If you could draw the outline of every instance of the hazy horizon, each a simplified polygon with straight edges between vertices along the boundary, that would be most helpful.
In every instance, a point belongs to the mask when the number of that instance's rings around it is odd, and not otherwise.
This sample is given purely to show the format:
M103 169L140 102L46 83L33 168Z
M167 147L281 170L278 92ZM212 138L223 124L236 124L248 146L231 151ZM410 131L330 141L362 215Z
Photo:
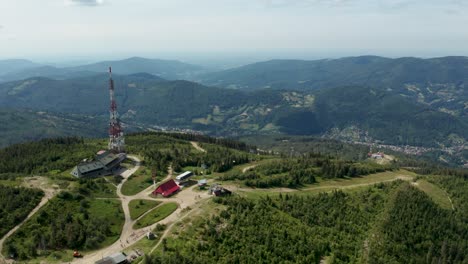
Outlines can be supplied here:
M456 54L442 54L438 56L414 56L409 54L400 56L396 55L368 54L356 52L342 53L339 52L331 53L324 52L323 55L304 52L273 52L261 54L255 53L226 53L222 54L198 53L190 54L178 53L154 54L136 54L110 55L78 56L73 55L57 57L10 57L0 58L0 60L19 59L23 59L45 65L49 65L59 67L69 67L95 63L103 61L116 61L128 59L134 57L140 57L148 59L152 59L175 60L191 64L199 65L209 68L219 68L219 69L236 67L253 63L277 59L309 60L332 59L337 59L349 57L370 56L376 56L390 58L414 57L424 59L452 56L465 56Z
M115 59L136 56L167 59L176 59L193 63L197 61L238 60L245 62L276 58L311 59L365 55L369 54L388 57L438 57L451 55L468 56L468 34L462 25L468 25L468 2L459 0L430 0L426 1L408 0L379 0L375 1L359 0L216 0L191 1L185 0L158 1L136 0L131 1L119 0L22 0L18 1L1 1L0 6L0 59L23 58L36 61L62 63L74 61L93 61L105 59Z

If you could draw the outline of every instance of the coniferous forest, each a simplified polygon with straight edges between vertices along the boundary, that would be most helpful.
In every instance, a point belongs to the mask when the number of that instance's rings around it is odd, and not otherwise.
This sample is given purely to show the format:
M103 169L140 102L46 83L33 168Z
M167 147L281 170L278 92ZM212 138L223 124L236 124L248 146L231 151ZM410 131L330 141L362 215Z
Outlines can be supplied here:
M221 198L215 201L228 207L218 215L200 222L193 228L181 233L176 239L168 239L158 254L146 258L146 264L161 263L318 263L325 259L331 263L468 263L468 223L466 219L466 212L445 210L440 208L423 192L406 182L398 181L387 184L379 184L356 193L345 193L338 191L331 193L323 193L316 196L302 196L282 194L278 197L251 200L239 197ZM465 193L468 186L467 180L459 180L458 195ZM459 199L458 203L466 205L466 200Z
M26 218L29 213L40 201L44 193L40 190L28 188L18 188L14 187L6 186L0 184L0 237L2 237L12 228L17 224Z
M207 199L211 213L197 215L177 224L169 236L163 238L155 253L144 258L146 263L409 263L468 263L468 180L465 170L426 166L420 162L411 163L407 160L380 165L370 160L350 160L326 154L306 153L287 157L283 154L257 154L250 145L228 140L217 140L202 136L164 133L139 133L127 136L128 152L141 157L143 166L161 175L166 175L169 167L180 172L188 167L201 168L202 164L206 167L206 177L214 182L235 184L254 193L255 188L288 187L291 193L280 193L274 189L263 189L265 195L251 196L240 192L228 197ZM120 202L116 198L113 177L94 179L77 179L69 175L68 170L84 158L92 157L96 151L105 147L104 141L75 138L58 138L16 145L0 150L0 173L1 232L5 233L16 225L38 204L44 192L38 190L5 186L1 183L20 184L30 176L39 175L52 181L61 191L4 242L3 254L24 261L57 256L57 252L69 250L95 250L106 247L119 238L124 219ZM399 175L413 175L408 179L369 184L353 189L311 193L306 190L327 181L341 182L364 179L373 175ZM437 186L452 206L448 208L441 207L429 194L417 186L421 179ZM402 172L401 167L410 164L418 165L408 171ZM189 141L197 141L202 150L195 148Z

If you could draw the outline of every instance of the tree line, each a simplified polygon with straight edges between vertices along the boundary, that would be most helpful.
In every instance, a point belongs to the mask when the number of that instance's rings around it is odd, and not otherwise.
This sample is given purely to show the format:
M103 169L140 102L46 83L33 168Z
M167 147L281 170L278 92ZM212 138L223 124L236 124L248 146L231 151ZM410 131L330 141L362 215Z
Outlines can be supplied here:
M298 158L286 158L259 165L245 173L237 171L225 174L219 178L222 180L241 180L246 186L259 188L278 187L288 187L293 188L302 186L306 184L310 184L315 183L318 177L329 179L333 178L356 177L395 169L391 166L384 166L369 162L355 162L342 160L318 154L309 153L302 155Z

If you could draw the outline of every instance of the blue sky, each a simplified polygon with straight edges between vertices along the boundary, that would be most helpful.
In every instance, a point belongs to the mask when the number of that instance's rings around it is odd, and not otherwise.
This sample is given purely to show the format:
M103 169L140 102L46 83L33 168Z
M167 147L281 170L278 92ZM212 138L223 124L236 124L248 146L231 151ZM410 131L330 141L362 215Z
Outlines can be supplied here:
M107 58L132 56L169 57L180 58L184 56L218 56L223 53L227 56L301 57L333 57L350 55L373 54L395 57L400 56L420 56L425 57L451 55L468 55L468 0L272 0L0 0L0 58L11 58L15 57L44 59L73 58L90 58L96 56Z

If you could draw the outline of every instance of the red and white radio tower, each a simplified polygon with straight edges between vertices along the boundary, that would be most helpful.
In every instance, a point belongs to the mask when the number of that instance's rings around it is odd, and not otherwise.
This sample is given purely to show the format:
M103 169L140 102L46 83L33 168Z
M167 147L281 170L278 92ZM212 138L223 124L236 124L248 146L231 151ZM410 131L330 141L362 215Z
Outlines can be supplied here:
M118 116L117 110L117 106L114 95L114 83L112 77L112 71L110 66L109 69L109 81L110 99L111 103L110 108L110 112L109 135L109 144L108 146L109 150L113 151L118 153L125 152L125 144L123 131Z

